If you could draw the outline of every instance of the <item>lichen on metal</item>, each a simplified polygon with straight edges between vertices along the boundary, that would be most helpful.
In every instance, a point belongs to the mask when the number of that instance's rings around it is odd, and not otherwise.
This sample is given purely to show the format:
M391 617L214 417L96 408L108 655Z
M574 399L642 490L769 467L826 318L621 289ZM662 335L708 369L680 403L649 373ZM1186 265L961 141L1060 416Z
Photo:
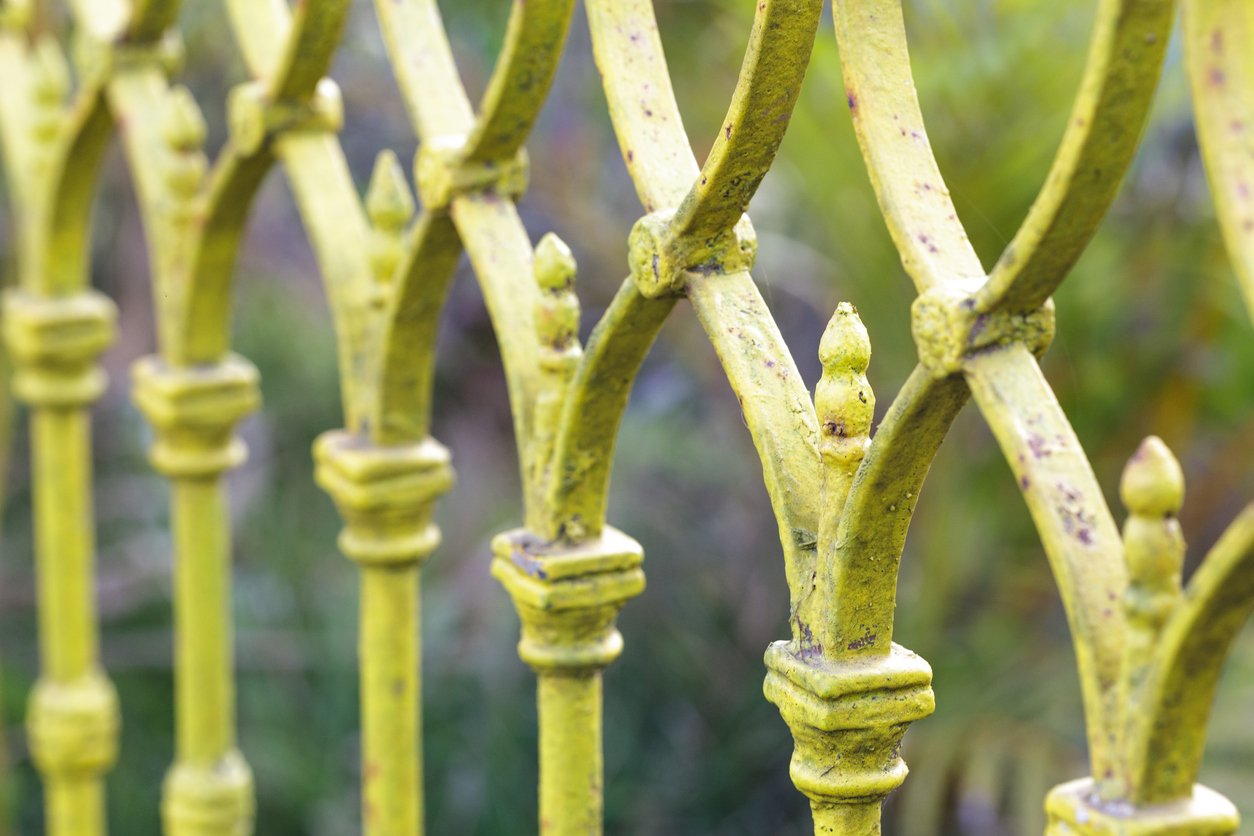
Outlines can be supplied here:
M906 779L901 738L936 705L930 665L892 640L899 560L927 471L959 409L973 399L1000 445L1038 530L1071 627L1084 701L1091 777L1060 786L1048 797L1049 834L1229 834L1238 826L1232 804L1196 783L1222 660L1254 606L1254 504L1239 516L1185 583L1181 471L1167 447L1152 437L1130 459L1120 491L1129 515L1121 535L1080 444L1038 364L1057 328L1051 300L1106 214L1139 141L1163 60L1174 10L1172 0L1100 0L1081 89L1049 175L1023 226L990 269L978 261L933 155L913 82L901 0L835 0L834 15L847 105L887 227L919 294L910 313L920 363L873 428L876 398L867 378L872 342L852 303L839 304L817 349L823 372L812 398L752 277L758 244L747 210L784 137L821 23L821 0L759 1L737 85L706 160L699 165L684 129L650 0L585 0L590 36L616 137L643 209L628 238L627 278L583 345L575 259L553 232L533 244L516 207L530 176L525 144L554 78L574 13L574 0L516 0L493 75L477 108L463 89L435 0L375 0L376 14L418 147L411 185L396 153L381 150L363 199L336 135L346 120L342 91L327 75L349 15L349 0L225 4L250 76L224 102L229 139L212 162L205 152L206 123L192 92L174 82L181 58L177 0L70 2L78 33L73 63L48 35L30 36L31 3L0 0L0 143L17 223L19 286L6 293L3 334L16 366L12 389L31 411L42 674L30 698L28 732L53 836L104 834L103 778L117 757L119 704L98 658L94 603L89 410L107 386L98 358L114 339L116 310L88 284L91 205L105 147L118 134L135 182L155 288L158 352L133 366L132 395L154 431L150 462L170 483L173 527L176 751L162 794L164 830L173 836L246 836L254 830L254 779L236 741L230 596L231 530L224 476L247 456L237 426L261 405L258 370L230 350L231 273L254 195L276 163L284 170L325 280L338 350L344 428L323 433L313 450L316 477L344 518L339 548L359 568L363 833L408 836L423 832L419 574L440 544L435 502L454 487L451 453L430 436L437 325L460 255L468 254L501 349L519 453L521 526L493 539L491 568L521 617L520 657L538 676L540 830L551 835L601 833L603 813L602 672L624 649L616 615L645 588L642 547L607 523L608 486L619 427L637 374L664 321L687 299L739 400L777 522L789 597L789 636L767 649L765 691L794 737L791 778L812 807L816 834L879 834L881 802ZM1254 313L1254 220L1249 197L1254 80L1247 49L1254 13L1244 0L1184 0L1186 51L1203 149L1227 242Z

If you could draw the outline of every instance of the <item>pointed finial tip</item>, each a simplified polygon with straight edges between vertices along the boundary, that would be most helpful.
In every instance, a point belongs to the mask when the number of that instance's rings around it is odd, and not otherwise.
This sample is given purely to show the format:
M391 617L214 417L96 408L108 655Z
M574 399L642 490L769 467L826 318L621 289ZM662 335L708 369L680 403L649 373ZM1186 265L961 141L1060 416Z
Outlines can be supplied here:
M869 335L854 306L847 302L842 302L838 306L826 329L820 342L819 357L825 373L831 373L844 368L859 374L864 373L869 366L871 351Z
M398 231L412 217L415 208L414 199L397 156L390 149L378 153L367 194L366 207L372 224L379 228Z
M179 85L172 88L167 96L162 117L162 135L170 147L178 151L195 151L202 147L207 133L207 129L202 113L191 92L187 87Z
M576 260L568 245L557 235L550 232L543 237L536 248L534 256L534 274L537 282L542 289L550 291L558 291L572 288L577 270Z
M1123 503L1130 513L1140 516L1164 516L1177 514L1183 504L1184 492L1184 475L1180 464L1166 444L1157 436L1150 436L1143 441L1124 469L1120 484L1120 492Z

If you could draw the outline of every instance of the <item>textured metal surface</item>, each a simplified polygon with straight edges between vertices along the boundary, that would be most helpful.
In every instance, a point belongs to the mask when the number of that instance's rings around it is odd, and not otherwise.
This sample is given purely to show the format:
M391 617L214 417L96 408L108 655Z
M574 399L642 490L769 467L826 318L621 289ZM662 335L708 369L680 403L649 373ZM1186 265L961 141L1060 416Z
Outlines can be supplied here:
M482 288L508 381L523 489L523 525L493 539L492 569L521 616L520 656L538 676L540 831L564 836L602 831L602 672L623 650L616 614L645 587L641 546L606 523L607 493L619 426L638 371L665 320L688 301L722 365L759 454L790 591L790 635L767 650L765 690L795 737L791 776L813 809L816 834L879 834L881 801L907 778L900 739L935 707L930 666L892 641L898 569L915 504L952 420L970 399L988 422L1032 514L1069 618L1082 687L1093 777L1058 787L1048 800L1050 834L1226 834L1238 827L1231 804L1196 784L1216 684L1229 646L1254 608L1254 509L1241 514L1186 586L1178 514L1185 496L1181 469L1163 443L1150 437L1129 461L1120 493L1130 516L1121 534L1082 449L1037 362L1055 334L1051 299L1104 218L1138 144L1171 33L1172 0L1100 0L1082 86L1049 176L1021 228L991 268L976 258L933 156L911 72L901 0L835 0L847 105L887 227L919 294L911 314L920 363L874 429L875 396L866 377L873 344L851 304L839 305L818 348L824 374L812 398L753 280L757 238L746 212L784 137L821 23L821 0L763 0L757 4L739 81L706 161L695 159L672 89L651 0L585 0L588 23L615 133L643 209L628 238L628 277L582 347L575 259L552 232L533 245L514 204L528 185L526 142L555 75L574 11L574 0L515 0L501 54L482 101L474 106L462 86L435 0L376 0L377 19L419 148L412 191L397 156L382 151L363 199L336 136L345 116L339 89L327 76L349 11L349 0L227 0L228 13L251 77L226 102L230 138L212 162L204 154L205 124L192 94L172 82L180 57L175 0L81 0L67 4L82 32L74 78L59 44L26 35L30 4L0 1L0 145L17 222L20 284L5 297L4 336L15 361L14 392L31 410L42 675L31 696L28 727L52 836L104 834L103 778L117 758L118 700L98 661L94 598L89 409L107 385L96 361L114 337L114 305L88 286L90 211L104 148L117 134L131 166L156 287L159 352L134 366L133 397L154 430L151 463L170 482L175 573L177 751L162 796L165 832L179 836L245 836L253 831L254 781L235 738L226 473L247 455L234 427L261 404L257 370L230 350L231 272L253 197L272 167L283 169L322 272L337 342L345 424L315 444L316 477L344 517L340 548L359 567L363 833L408 836L423 832L419 587L422 564L439 548L433 506L454 484L449 452L429 436L436 329L457 261L465 253ZM1186 49L1203 148L1226 238L1248 300L1254 300L1253 12L1245 0L1185 0Z

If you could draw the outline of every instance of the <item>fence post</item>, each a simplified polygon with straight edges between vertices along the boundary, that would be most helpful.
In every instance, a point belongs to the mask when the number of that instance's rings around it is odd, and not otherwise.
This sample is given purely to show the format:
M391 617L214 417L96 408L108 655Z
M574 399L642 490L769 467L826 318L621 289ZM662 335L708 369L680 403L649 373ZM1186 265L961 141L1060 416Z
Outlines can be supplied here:
M215 366L178 369L152 357L137 362L133 372L135 401L153 426L157 437L149 454L154 468L171 482L174 553L174 583L177 760L167 776L162 795L165 832L171 836L210 836L251 832L255 806L251 771L236 747L232 625L230 603L231 570L230 527L224 474L244 461L247 449L233 434L236 423L260 405L259 377L253 365L235 355Z
M105 832L103 775L115 762L120 719L116 693L99 666L94 577L94 526L91 496L91 440L88 407L104 392L105 378L95 361L113 338L115 311L111 302L94 292L42 297L16 290L6 298L5 338L15 362L14 390L17 397L31 408L32 439L42 675L30 697L28 732L32 755L44 779L48 829L51 836L94 836Z

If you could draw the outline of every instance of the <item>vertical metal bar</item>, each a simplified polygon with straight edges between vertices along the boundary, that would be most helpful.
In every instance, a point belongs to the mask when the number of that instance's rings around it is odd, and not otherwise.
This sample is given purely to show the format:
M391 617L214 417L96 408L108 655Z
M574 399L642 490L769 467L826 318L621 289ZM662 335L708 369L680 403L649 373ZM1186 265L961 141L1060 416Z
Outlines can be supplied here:
M255 805L251 772L236 747L231 616L231 532L224 474L244 461L247 450L234 435L235 424L259 405L258 375L251 363L230 354L222 363L192 368L172 367L156 356L139 360L133 371L134 399L156 431L150 455L154 468L170 480L174 550L176 761L166 776L162 800L164 832L170 836L245 836L252 832Z
M539 672L537 689L540 739L540 831L547 836L582 836L601 833L603 816L602 675L601 670L574 672L547 670Z
M229 521L222 480L182 478L173 483L173 526L176 561L174 569L175 588L177 741L181 761L211 764L235 746L230 607L230 568Z
M363 832L368 836L415 836L423 832L420 709L420 631L419 574L423 563L439 545L439 530L431 521L436 499L453 485L448 451L431 439L408 445L378 446L355 434L343 431L325 433L315 445L316 480L334 499L346 524L338 540L342 552L360 566L360 668L363 790L362 803Z
M422 832L423 812L421 749L421 713L419 567L415 564L399 566L364 566L360 574L360 670L363 784L363 829L368 836L409 836Z
M91 438L88 412L82 408L35 408L31 417L37 575L42 673L40 684L32 697L31 724L39 723L42 717L70 720L69 714L44 714L40 703L62 703L73 690L99 675L96 666L98 643L94 594L94 546L91 483ZM35 754L45 782L47 830L50 836L95 836L106 833L102 771L104 764L91 757L92 763L73 764L61 757ZM73 735L73 729L49 730Z
M115 761L119 720L116 694L99 667L94 583L94 524L91 491L91 434L88 408L105 390L105 375L95 366L98 356L113 338L115 312L111 302L92 292L45 298L14 290L6 298L5 338L17 366L13 382L15 394L32 408L31 420L41 675L29 702L28 733L33 759L44 781L48 836L102 836L106 832L103 777Z

